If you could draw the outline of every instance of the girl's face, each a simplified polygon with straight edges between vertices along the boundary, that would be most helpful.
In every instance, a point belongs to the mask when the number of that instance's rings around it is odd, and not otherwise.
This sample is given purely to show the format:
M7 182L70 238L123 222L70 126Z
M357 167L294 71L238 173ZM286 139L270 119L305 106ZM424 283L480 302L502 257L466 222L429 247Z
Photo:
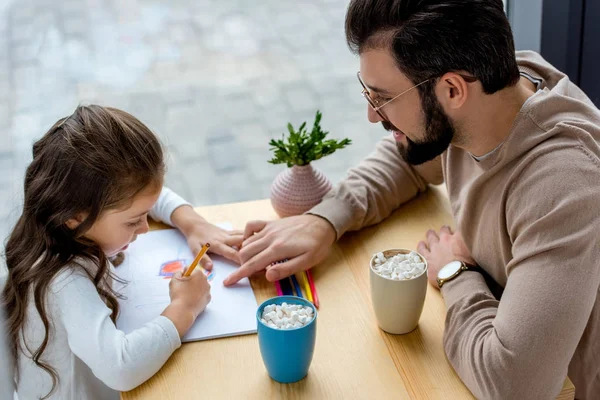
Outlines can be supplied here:
M150 210L158 199L161 188L152 187L144 190L136 195L128 208L108 210L102 213L89 231L84 236L98 244L109 258L126 249L130 243L134 241L138 235L148 232L149 228L147 218Z

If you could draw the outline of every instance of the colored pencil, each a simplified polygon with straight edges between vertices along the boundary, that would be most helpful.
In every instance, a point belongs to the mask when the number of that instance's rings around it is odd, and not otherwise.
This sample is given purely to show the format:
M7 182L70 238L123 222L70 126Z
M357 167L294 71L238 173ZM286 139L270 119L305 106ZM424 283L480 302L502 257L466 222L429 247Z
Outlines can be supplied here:
M320 305L318 296L312 275L310 272L310 270L306 270L308 280L313 297L313 303L317 309L318 309Z
M291 275L290 278L292 282L298 297L303 298L302 291L300 287L299 283L295 275Z
M275 281L274 283L277 291L277 296L283 296L283 294L281 286L279 281Z
M283 295L287 296L289 295L293 296L293 292L290 281L286 278L279 281L280 284L282 289Z
M187 269L183 275L185 277L186 277L190 276L200 261L201 259L206 253L211 244L207 243L201 248L201 249L196 257ZM201 268L204 270L204 268L200 267Z
M313 298L308 280L306 273L306 271L303 271L301 274L302 280L302 284L304 288L306 295L307 299L312 303L314 304L313 299Z
M281 286L280 281L276 281L275 284L278 295L279 296L285 295L284 294L284 293ZM289 260L287 259L283 259L285 260L282 260L271 263L271 266L273 266L277 264L283 263ZM293 293L292 294L293 296Z

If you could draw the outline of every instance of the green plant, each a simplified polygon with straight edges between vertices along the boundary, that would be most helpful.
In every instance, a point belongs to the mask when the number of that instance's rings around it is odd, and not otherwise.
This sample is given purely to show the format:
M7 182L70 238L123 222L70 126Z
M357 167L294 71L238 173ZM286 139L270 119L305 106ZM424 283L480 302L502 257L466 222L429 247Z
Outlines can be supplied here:
M287 126L289 133L286 142L285 133L280 140L272 139L269 144L274 152L274 157L267 162L274 164L279 164L286 163L289 168L295 165L301 166L309 164L312 161L320 159L335 152L337 150L351 144L351 140L347 138L338 141L334 139L324 140L329 133L322 130L320 124L322 116L321 112L317 111L312 130L309 134L306 129L306 122L302 123L296 132L290 122Z

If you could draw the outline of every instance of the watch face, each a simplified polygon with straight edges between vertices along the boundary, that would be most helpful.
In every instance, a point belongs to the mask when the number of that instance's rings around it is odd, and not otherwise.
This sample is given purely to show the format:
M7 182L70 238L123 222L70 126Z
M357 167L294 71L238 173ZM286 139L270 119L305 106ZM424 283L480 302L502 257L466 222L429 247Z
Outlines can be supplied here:
M462 266L461 262L457 261L453 261L441 268L438 274L438 278L441 279L447 279L451 277L455 274L460 270Z

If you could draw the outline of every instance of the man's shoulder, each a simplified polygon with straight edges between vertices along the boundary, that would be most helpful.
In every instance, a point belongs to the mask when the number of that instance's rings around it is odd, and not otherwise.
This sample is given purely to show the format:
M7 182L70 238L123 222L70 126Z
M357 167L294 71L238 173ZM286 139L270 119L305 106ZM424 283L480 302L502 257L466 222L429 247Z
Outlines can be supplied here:
M515 57L519 66L523 66L532 63L541 64L549 68L555 68L551 64L546 61L539 53L532 50L517 50L515 53Z
M521 159L522 163L531 164L528 169L534 174L540 167L542 171L551 170L558 174L563 173L571 166L576 167L589 164L591 168L597 167L600 162L600 111L574 99L565 97L546 90L537 93L534 97L530 99L531 103L526 111L515 125L514 132L506 142L516 157Z
M521 165L513 171L505 195L504 210L507 228L513 241L523 233L537 231L541 237L559 231L569 234L578 235L585 230L600 233L600 170L598 156L591 153L583 146L560 142L556 140L556 144L549 144L541 151L534 151L520 161Z
M529 159L533 163L548 163L550 167L555 163L560 162L556 167L567 167L574 163L578 165L590 162L598 166L600 158L600 120L589 119L584 116L572 114L565 110L564 115L556 115L551 119L546 119L543 124L535 120L536 114L529 114L533 124L529 126L536 126L535 132L524 133L521 137L525 143L529 142L531 146L525 154L525 158Z
M512 174L507 198L513 209L523 209L528 208L537 209L542 214L563 205L572 204L592 206L599 208L595 212L600 216L600 169L600 151L589 147L582 141L570 135L556 135L529 151L525 156L518 160L518 164Z
M554 129L570 131L572 127L575 129L579 128L600 139L600 110L591 103L585 96L580 96L575 93L581 91L575 86L568 85L562 90L549 90L547 89L539 91L529 100L530 103L526 112L527 117L536 125L546 131Z

